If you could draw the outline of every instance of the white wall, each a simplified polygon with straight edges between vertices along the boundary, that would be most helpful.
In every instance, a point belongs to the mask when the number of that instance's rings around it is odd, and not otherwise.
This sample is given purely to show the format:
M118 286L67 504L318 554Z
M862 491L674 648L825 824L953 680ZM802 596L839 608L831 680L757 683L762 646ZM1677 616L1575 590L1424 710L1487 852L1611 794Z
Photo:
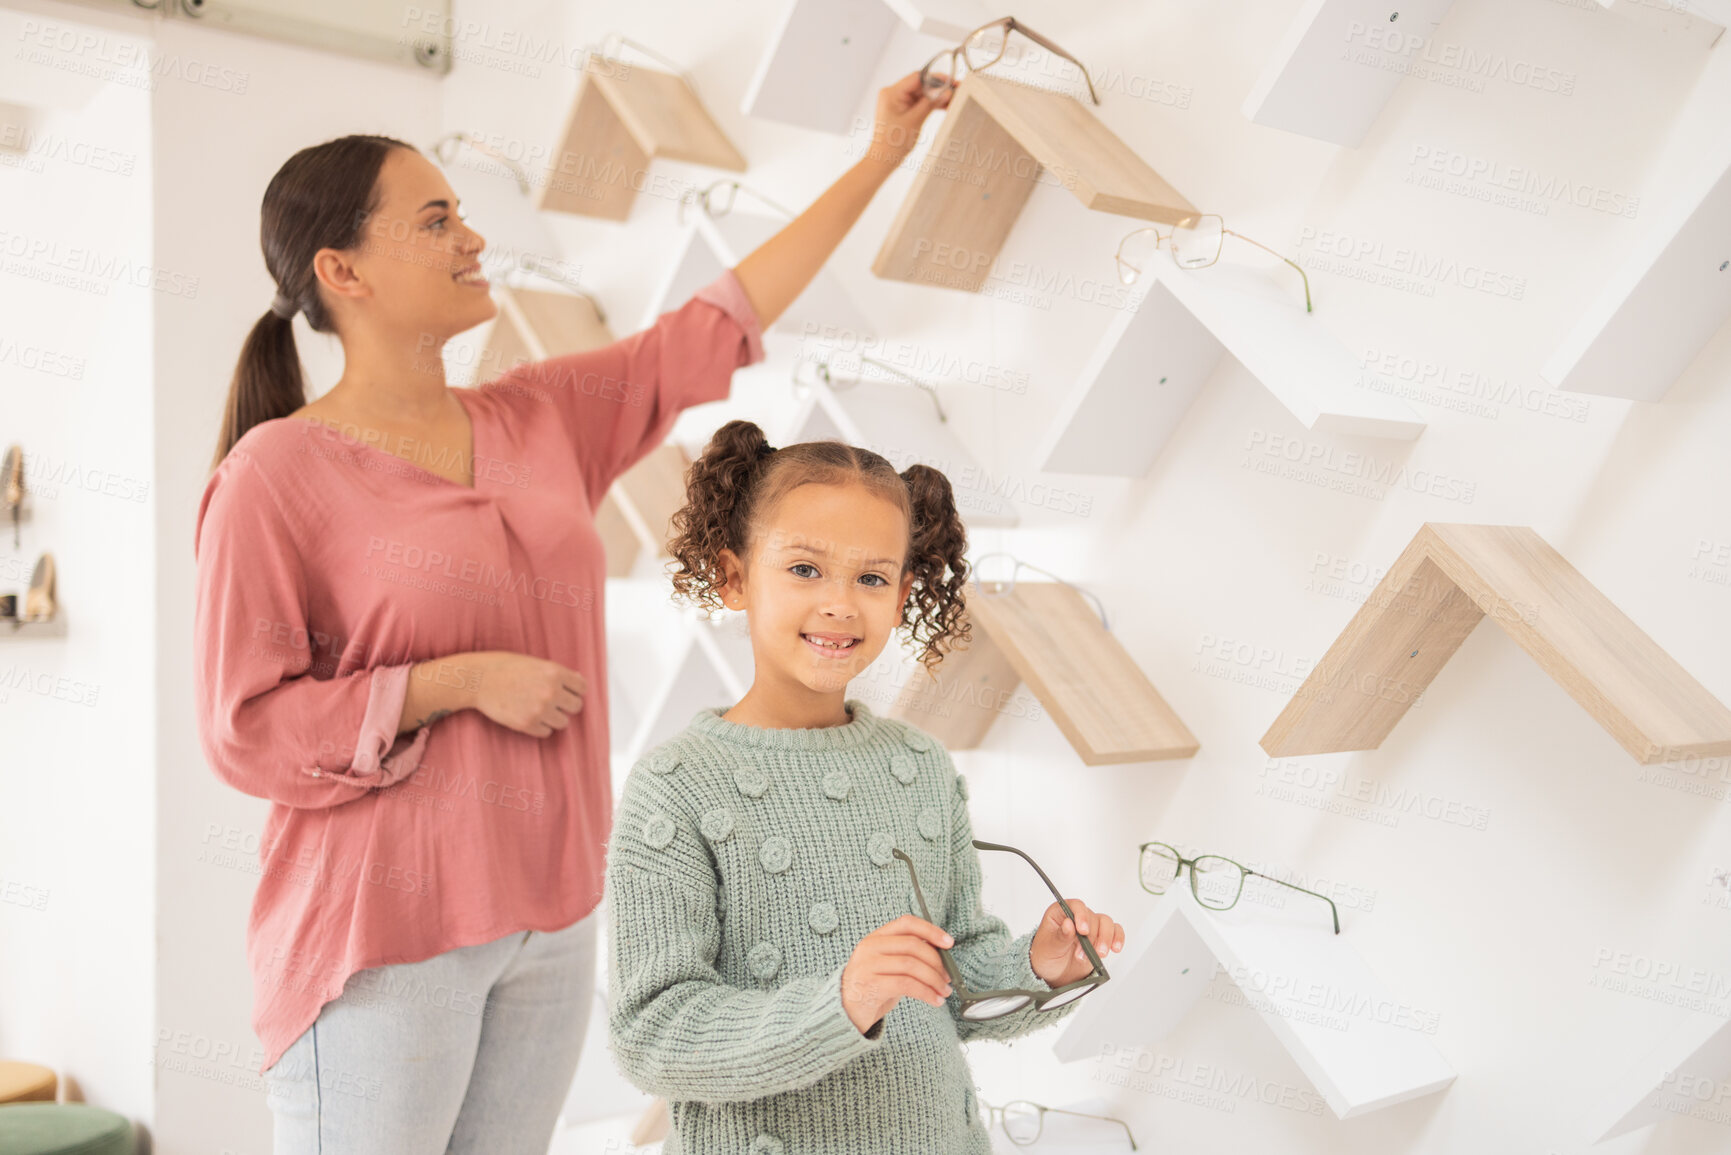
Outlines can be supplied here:
M1456 0L1436 39L1572 75L1570 96L1488 78L1477 87L1408 78L1356 151L1251 125L1238 107L1297 8L1290 0L1159 0L1078 8L1048 0L1016 13L1108 77L1098 115L1193 202L1309 265L1318 319L1365 359L1410 357L1484 379L1509 400L1463 412L1464 394L1422 385L1410 399L1430 426L1413 444L1311 436L1232 362L1223 364L1146 478L1124 480L1038 475L1027 462L1112 314L1112 245L1134 222L1085 210L1062 187L1038 186L982 295L875 280L868 266L914 173L897 172L831 262L893 340L879 354L1026 374L1026 391L948 388L944 401L973 451L1012 492L1040 480L1093 498L1085 518L1021 503L1022 529L976 533L975 551L1006 549L1099 593L1120 638L1203 743L1190 762L1084 768L1050 721L1001 718L981 750L961 754L978 834L1027 847L1061 885L1134 926L1154 903L1133 878L1135 845L1156 837L1355 888L1342 927L1387 985L1438 1021L1435 1044L1461 1074L1448 1092L1346 1123L1253 1102L1183 1098L1219 1077L1309 1086L1251 1011L1209 999L1152 1051L1179 1065L1140 1087L1109 1087L1106 1066L1054 1062L1048 1034L970 1052L988 1098L1099 1099L1132 1122L1145 1148L1371 1153L1585 1150L1581 1118L1629 1058L1654 1043L1680 1013L1662 983L1600 988L1618 951L1731 979L1731 900L1711 877L1731 865L1724 764L1677 777L1719 792L1716 799L1656 784L1518 648L1492 626L1476 631L1378 752L1269 762L1256 740L1386 566L1425 520L1531 524L1721 699L1731 699L1727 572L1696 563L1701 543L1731 543L1731 331L1721 333L1660 405L1581 397L1584 421L1547 414L1539 366L1722 127L1731 96L1731 46L1705 50L1580 1ZM568 51L617 30L687 65L714 115L752 163L746 183L798 209L858 155L849 140L742 117L737 106L780 8L773 0L744 5L491 5L446 80L175 22L131 21L165 52L214 61L249 77L245 94L163 83L151 112L130 199L104 194L103 174L56 170L55 184L0 170L73 244L97 227L200 280L197 298L134 295L130 325L44 291L0 278L33 320L0 322L89 353L90 379L67 385L1 367L22 439L155 480L144 506L69 496L24 531L61 554L71 636L6 653L104 687L95 711L15 695L2 705L30 773L7 772L0 816L0 877L50 889L47 911L0 908L0 1047L72 1065L95 1097L153 1121L163 1152L267 1152L269 1121L255 1077L243 939L262 804L222 787L199 758L189 697L193 515L238 343L272 292L257 246L258 203L270 175L296 148L354 130L422 141L459 127L544 146L561 127L576 74L500 48L506 31L537 32ZM672 200L643 194L625 224L558 218L560 246L623 334L636 328L677 238ZM1640 199L1633 219L1553 201L1542 214L1409 184L1422 150L1458 152ZM1372 498L1255 472L1252 459L1275 437L1442 472L1473 486L1470 503L1396 489ZM1440 283L1428 294L1370 283L1377 266L1314 263L1323 232L1495 267L1525 281L1520 301ZM1318 810L1329 791L1266 787L1329 772L1489 811L1484 831L1401 813L1393 826ZM733 400L686 414L675 434L695 441L732 415L763 421L775 439L793 408L785 374L798 342L772 337L772 364L739 373ZM1724 1125L1683 1117L1602 1151L1705 1152L1731 1143ZM1019 930L1045 905L1030 875L989 862L988 899ZM877 82L916 68L940 44L900 33ZM127 580L156 568L155 672L129 669L151 646L150 609ZM298 330L317 390L340 371L335 349ZM656 161L658 177L703 183L716 173ZM74 1050L67 1024L116 1044ZM157 349L153 409L137 367ZM1067 812L1042 801L1054 784L1075 791ZM95 21L87 10L42 2L35 10ZM155 451L143 457L137 433L154 415ZM151 1053L159 1065L155 1104L142 1077ZM159 953L149 973L152 893Z

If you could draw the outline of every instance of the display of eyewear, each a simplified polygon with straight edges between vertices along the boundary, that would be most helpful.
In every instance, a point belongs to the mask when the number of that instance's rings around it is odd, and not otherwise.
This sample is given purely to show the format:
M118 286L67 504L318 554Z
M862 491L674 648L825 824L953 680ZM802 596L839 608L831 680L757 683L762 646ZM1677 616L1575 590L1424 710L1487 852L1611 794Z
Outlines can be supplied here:
M1133 230L1121 239L1114 257L1120 280L1127 285L1134 284L1162 245L1169 245L1177 266L1187 269L1203 268L1216 263L1222 251L1224 237L1229 235L1261 248L1283 261L1298 272L1303 281L1307 313L1313 311L1307 274L1301 266L1273 249L1242 234L1224 228L1222 218L1217 214L1201 214L1184 219L1164 235L1157 226L1147 226Z
M1093 967L1093 973L1058 987L1041 990L1025 989L1004 989L976 992L969 989L948 948L936 948L950 979L954 995L960 1002L960 1017L973 1021L994 1019L1022 1009L1031 1004L1036 1011L1053 1010L1077 1000L1096 989L1110 977L1087 936L1079 933L1077 937ZM1013 847L976 840L971 844L978 849L1008 852L1020 856L1035 869L1067 916L1074 922L1075 915L1045 873L1027 854ZM910 857L898 848L892 848L892 854L906 865L923 919L933 921L919 884L916 870Z
M687 204L699 204L708 217L718 218L730 212L738 193L743 192L755 198L786 218L792 219L793 213L764 195L733 179L721 178L700 189L695 186L691 186L682 191L677 206L677 219L682 226L685 222L685 212Z
M1014 1100L1001 1106L988 1103L980 1098L979 1104L982 1123L989 1131L994 1115L1002 1129L1012 1142L1020 1146L1029 1146L1038 1141L1043 1132L1044 1116L1049 1113L1113 1122L1123 1127L1132 1150L1139 1149L1127 1122L1114 1117L1049 1107L1024 1100Z
M1160 842L1148 842L1139 846L1139 876L1143 890L1161 896L1184 869L1189 867L1191 892L1201 906L1215 910L1228 910L1238 902L1246 876L1255 876L1318 898L1329 904L1333 920L1334 934L1340 934L1338 911L1334 902L1323 895L1247 868L1235 861L1216 855L1202 855L1192 859L1184 858L1173 846Z
M1093 104L1098 105L1100 101L1093 87L1086 67L1074 56L1012 17L1004 17L974 30L958 45L935 54L920 70L920 81L923 89L931 91L957 87L961 79L959 65L965 65L970 72L977 72L998 62L1003 57L1010 32L1018 32L1055 55L1074 64L1081 73ZM935 72L933 67L946 57L950 58L948 73Z

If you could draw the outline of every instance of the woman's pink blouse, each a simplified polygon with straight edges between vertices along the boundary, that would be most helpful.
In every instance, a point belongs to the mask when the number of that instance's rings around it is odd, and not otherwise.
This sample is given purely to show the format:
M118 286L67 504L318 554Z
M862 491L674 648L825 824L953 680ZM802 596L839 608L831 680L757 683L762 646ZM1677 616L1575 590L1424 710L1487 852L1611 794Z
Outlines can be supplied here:
M615 478L662 443L682 408L728 397L734 369L763 359L759 322L731 269L644 331L597 349L523 365L478 388L454 390L473 420L473 489L310 418L276 418L247 430L210 478L198 509L195 689L201 745L213 770L233 787L272 802L260 843L260 876L246 937L255 990L254 1023L269 1068L359 969L414 960L522 930L557 930L590 913L600 900L612 813L604 611L606 561L593 516ZM412 664L449 655L500 650L535 655L577 670L588 681L582 707L564 730L538 740L465 709L411 732L397 733ZM456 1013L479 1013L474 992L424 992ZM453 675L474 685L478 671Z

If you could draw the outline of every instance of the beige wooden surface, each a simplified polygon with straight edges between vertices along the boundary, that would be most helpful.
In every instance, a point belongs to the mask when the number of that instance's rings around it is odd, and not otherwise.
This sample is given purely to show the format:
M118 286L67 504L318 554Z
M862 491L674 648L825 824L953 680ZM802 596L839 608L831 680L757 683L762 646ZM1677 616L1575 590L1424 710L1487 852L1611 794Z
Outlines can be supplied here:
M1261 746L1274 757L1376 748L1481 617L1496 622L1640 763L1731 753L1731 712L1540 536L1528 527L1426 523L1263 737Z
M592 74L586 73L579 79L579 87L549 167L544 173L536 208L615 220L625 220L636 195L635 177L639 184L650 159L606 97Z
M604 61L590 74L640 148L651 157L661 156L734 171L745 171L747 163L681 76L633 64L626 67L610 67Z
M1009 702L1022 680L1003 651L975 619L971 619L970 636L965 647L946 652L933 677L917 664L886 716L908 722L934 735L948 750L976 749L998 716L1000 704Z

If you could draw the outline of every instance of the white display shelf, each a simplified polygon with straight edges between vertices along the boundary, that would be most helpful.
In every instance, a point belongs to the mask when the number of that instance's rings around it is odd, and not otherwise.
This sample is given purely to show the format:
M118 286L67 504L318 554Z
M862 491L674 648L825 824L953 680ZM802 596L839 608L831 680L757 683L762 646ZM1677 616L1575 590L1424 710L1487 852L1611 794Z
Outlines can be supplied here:
M782 442L787 443L833 439L872 450L887 458L898 473L917 462L939 469L950 478L960 517L970 526L1011 527L1020 523L1020 516L1006 497L967 484L968 479L987 477L946 421L940 421L930 395L916 385L865 378L836 390L819 381L808 384L811 393L801 402Z
M744 114L838 134L847 133L871 88L871 78L899 22L919 33L957 41L993 17L977 0L790 0L743 98L741 108Z
M653 295L643 327L650 327L663 312L680 307L699 289L730 268L788 224L780 219L731 212L715 218L699 211L697 221L689 227L674 264ZM836 272L822 267L808 285L768 329L798 335L820 332L831 327L860 336L875 335L871 322L848 293Z
M1222 356L1229 353L1306 427L1320 432L1411 440L1423 432L1426 420L1398 398L1354 384L1365 375L1360 362L1303 307L1300 283L1282 288L1260 272L1222 262L1197 270L1181 270L1163 248L1149 264L1145 296L1115 317L1034 458L1047 471L1134 477L1145 474L1195 398L1215 372Z
M1731 3L1726 0L1606 0L1597 0L1600 7L1609 12L1637 20L1661 29L1669 35L1675 35L1709 48L1716 45L1727 24L1731 24Z
M687 638L670 671L647 705L626 753L627 764L634 764L643 754L684 729L698 709L710 706L730 707L743 697L754 681L754 662L744 614L712 622L704 620L693 611L686 619Z
M1542 368L1542 376L1560 389L1647 401L1659 401L1731 315L1731 134L1727 134L1717 157L1703 165L1678 210L1647 233Z
M1418 54L1407 46L1431 36L1453 0L1424 0L1397 4L1382 0L1306 0L1242 105L1243 115L1256 123L1356 149L1405 75L1404 65Z
M1612 1087L1599 1097L1597 1110L1588 1120L1589 1141L1597 1143L1677 1116L1700 1102L1692 1095L1695 1088L1705 1085L1714 1092L1731 1080L1731 1021L1698 1011L1690 1011L1665 1040L1638 1060ZM1698 1105L1711 1108L1712 1100Z
M1098 1057L1104 1046L1156 1045L1175 1028L1210 986L1219 966L1230 975L1337 1117L1350 1118L1439 1091L1450 1085L1456 1075L1423 1032L1393 1021L1403 1004L1380 984L1359 954L1332 927L1327 904L1291 901L1278 911L1242 903L1227 911L1206 910L1195 901L1187 885L1176 885L1135 932L1126 936L1126 952L1110 965L1111 981L1079 1005L1053 1049L1062 1062Z

